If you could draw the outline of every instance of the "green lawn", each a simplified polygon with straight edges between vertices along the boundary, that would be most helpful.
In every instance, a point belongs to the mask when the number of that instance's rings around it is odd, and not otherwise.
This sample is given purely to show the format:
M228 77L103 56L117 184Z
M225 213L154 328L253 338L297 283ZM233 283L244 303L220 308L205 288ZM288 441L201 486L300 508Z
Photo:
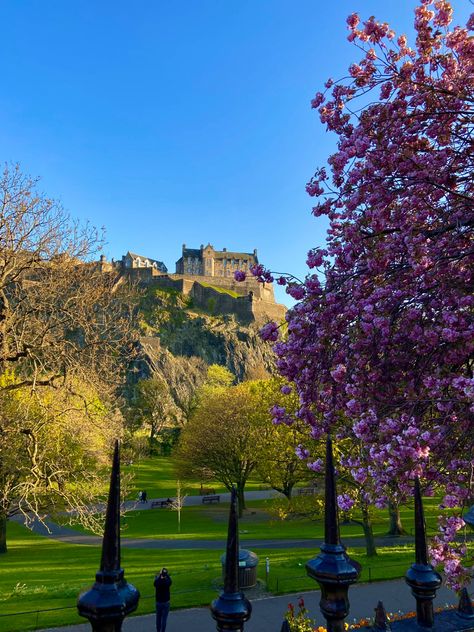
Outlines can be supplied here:
M177 534L177 516L176 512L166 509L145 510L128 512L122 519L123 529L122 535L126 538L193 539L222 539L226 537L229 506L227 502L219 505L190 507L183 508L181 515L181 533ZM323 538L323 525L322 520L314 521L307 519L301 519L281 521L271 517L264 509L266 501L249 501L247 510L239 521L240 539L282 539ZM343 537L363 537L362 528L358 524L341 525L341 533ZM381 522L378 529L381 533L385 533L387 528L386 522Z
M231 289L219 287L202 281L198 281L200 282L198 283L204 287L210 288L214 290L219 293L227 294L235 298L242 296L242 294L239 294Z
M213 505L184 507L181 513L181 533L177 532L177 513L168 509L161 509L129 511L122 518L122 537L127 538L178 539L224 539L227 533L228 503ZM279 520L271 512L271 500L247 501L247 509L240 521L240 538L244 541L248 539L297 539L308 538L323 539L323 519L311 520L307 518ZM384 536L388 528L387 511L374 511L373 529L375 536ZM429 533L436 533L436 509L438 501L428 497L426 501L426 519ZM342 539L346 539L355 537L362 538L364 534L361 525L354 523L340 525ZM404 507L401 512L404 525L408 532L412 534L414 526L413 510L409 507ZM73 525L76 529L83 531L79 525Z
M62 544L34 534L14 523L9 523L9 552L1 557L0 592L0 632L11 632L49 626L71 624L81 622L75 611L76 595L91 586L100 560L100 548L92 546ZM177 608L207 604L214 598L218 589L221 575L220 560L221 551L190 550L184 551L169 549L165 551L135 550L122 549L122 563L128 580L139 588L142 595L138 613L152 612L154 607L152 582L155 571L166 563L173 576L173 607ZM260 558L259 577L264 580L264 560L268 555L270 562L269 589L275 592L288 592L313 589L315 585L305 574L304 565L317 551L316 546L314 553L308 550L295 548L284 550L257 550ZM402 576L413 559L413 551L408 548L384 549L375 561L369 560L372 578L389 578ZM349 552L362 564L366 561L360 548ZM368 579L367 564L361 579ZM57 608L49 613L38 611Z
M0 632L27 630L79 622L75 609L77 595L92 584L100 559L100 547L64 544L34 534L14 523L10 523L8 531L9 552L0 558ZM192 550L175 550L171 548L164 551L154 550L122 549L122 562L128 579L138 587L142 595L138 613L153 612L152 580L157 569L164 565L169 567L173 576L173 608L207 604L215 597L221 576L220 551ZM317 554L323 531L322 520L276 520L269 511L271 501L249 501L247 510L239 524L242 546L246 539L283 539L315 538L314 550L289 547L283 550L257 550L261 560L268 556L270 560L269 589L275 593L294 592L313 589L314 584L306 575L304 567L307 560ZM123 519L123 537L164 538L170 541L177 538L202 539L224 539L227 531L228 504L183 508L181 533L177 534L177 514L166 509L130 511ZM160 457L144 460L123 469L136 474L132 498L138 489L147 489L150 498L175 495L175 477L171 458ZM366 560L362 547L349 551L363 566L362 581L402 577L413 560L413 546L388 548L379 548L379 557ZM434 517L439 498L426 498L425 508L429 530L434 531L436 524ZM380 536L387 531L387 511L376 511L374 521L374 532ZM341 535L349 545L349 536L363 536L360 525L341 525ZM402 519L408 531L413 530L413 509L405 506L402 510ZM220 484L206 483L220 492L224 491ZM199 481L190 485L195 494L199 491ZM264 563L259 568L259 577L264 580ZM258 488L260 483L253 480L249 488Z
M125 476L129 475L133 476L128 495L128 499L137 499L138 491L145 489L149 498L170 497L176 496L177 481L174 469L174 462L172 457L150 457L144 458L130 465L122 467L122 471ZM190 495L198 495L200 490L200 481L182 481L182 485L183 493ZM205 488L211 488L215 489L216 493L223 493L227 491L225 487L218 481L207 481L202 483ZM248 483L246 489L249 490L268 489L269 488L257 479L251 479Z

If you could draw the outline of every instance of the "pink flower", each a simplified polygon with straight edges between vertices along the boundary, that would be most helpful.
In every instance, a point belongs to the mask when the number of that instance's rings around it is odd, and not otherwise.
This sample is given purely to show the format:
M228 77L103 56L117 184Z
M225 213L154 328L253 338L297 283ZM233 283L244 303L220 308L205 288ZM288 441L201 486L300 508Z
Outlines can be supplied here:
M338 505L341 510L344 511L350 511L356 502L347 494L341 494L343 495L338 495L337 500Z
M347 369L344 365L340 364L335 367L336 368L330 371L331 375L336 382L340 382L344 381L346 375Z
M236 270L234 273L234 279L239 282L241 282L245 281L246 277L246 275L245 271L241 270Z
M304 460L308 458L310 454L308 450L303 446L300 444L295 448L295 452L296 456L302 460Z
M306 262L309 268L313 268L321 266L324 260L324 256L328 253L324 250L314 249L310 251L309 250Z
M320 459L315 460L315 461L307 463L307 467L314 472L318 473L322 471L323 469L323 463L321 459Z
M353 30L357 27L360 22L360 19L357 13L352 13L346 20L346 22L349 28Z
M290 284L287 288L286 292L296 300L300 300L304 297L306 292L305 291L304 287L301 285L294 284Z
M270 341L277 341L278 337L279 326L274 322L269 322L263 326L260 330L260 336L263 340Z
M312 108L316 108L320 106L324 101L324 95L320 92L318 92L312 100L311 102L311 106Z

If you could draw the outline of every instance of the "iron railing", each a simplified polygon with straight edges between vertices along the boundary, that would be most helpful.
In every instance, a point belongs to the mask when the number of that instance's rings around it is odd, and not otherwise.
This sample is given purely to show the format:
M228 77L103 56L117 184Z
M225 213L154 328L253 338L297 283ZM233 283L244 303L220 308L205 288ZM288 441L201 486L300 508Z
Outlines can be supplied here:
M118 441L115 447L103 540L101 562L93 587L78 598L78 614L87 618L95 632L120 632L124 618L138 607L139 592L125 580L123 570L120 565L120 479L119 448ZM474 614L471 601L466 590L462 592L457 611L445 610L434 614L433 600L441 583L441 577L428 562L426 528L419 480L415 479L414 495L415 519L415 560L406 574L406 582L410 587L416 603L416 619L399 621L390 624L382 601L377 602L373 627L365 629L374 631L413 632L424 630L455 632L474 630ZM328 632L343 632L350 607L348 595L350 586L358 580L360 573L360 565L349 558L340 540L338 514L336 503L336 486L331 437L327 436L326 448L325 497L325 536L320 553L306 564L307 575L319 584L321 591L320 607L325 619ZM243 632L245 623L251 617L252 606L238 586L239 539L238 535L237 496L234 489L231 496L225 566L224 587L219 596L211 605L211 614L218 632L232 631ZM474 527L474 508L465 517L466 524ZM281 630L289 630L288 622L284 622Z

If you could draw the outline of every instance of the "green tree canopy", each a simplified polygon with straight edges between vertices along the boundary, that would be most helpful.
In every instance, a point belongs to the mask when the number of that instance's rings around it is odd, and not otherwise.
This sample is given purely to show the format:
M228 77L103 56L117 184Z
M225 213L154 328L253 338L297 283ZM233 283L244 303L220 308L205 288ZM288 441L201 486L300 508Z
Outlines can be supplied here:
M178 471L180 477L199 476L202 480L215 478L224 484L229 491L235 484L238 493L240 514L245 507L244 489L249 477L256 468L258 456L256 444L264 420L257 404L257 395L246 383L231 387L211 389L206 392L206 397L201 398L193 415L182 431L176 455L178 459Z

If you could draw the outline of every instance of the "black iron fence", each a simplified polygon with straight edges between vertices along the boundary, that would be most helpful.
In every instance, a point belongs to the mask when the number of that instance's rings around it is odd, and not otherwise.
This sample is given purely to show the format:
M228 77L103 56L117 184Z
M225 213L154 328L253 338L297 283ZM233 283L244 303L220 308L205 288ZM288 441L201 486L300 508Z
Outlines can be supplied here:
M349 587L361 578L361 566L350 558L340 541L335 479L331 439L328 435L326 451L325 502L325 536L320 553L306 564L306 576L286 578L277 576L269 576L269 586L275 592L285 592L285 581L291 582L291 591L295 589L295 579L301 578L303 585L295 590L312 590L314 584L309 582L308 577L316 581L321 589L320 608L325 618L328 632L344 632L349 609ZM117 441L114 454L100 565L93 587L79 597L77 607L79 615L88 619L94 632L120 632L124 618L137 609L140 596L138 590L125 579L120 557L120 479L119 446ZM414 493L415 529L415 560L404 576L411 590L416 608L416 618L389 623L382 601L377 604L373 625L364 629L375 631L412 632L431 630L435 632L449 632L474 631L474 612L471 600L466 590L462 593L457 611L450 610L434 613L433 600L441 583L441 577L428 562L425 519L419 482L416 478ZM209 630L243 632L245 623L251 616L252 606L238 586L239 543L236 493L234 489L231 496L223 589L211 605L211 615L215 622L209 621ZM32 618L21 622L25 630L37 628L42 625L41 616L49 613L71 609L65 607L0 615L0 631L4 622L14 615L17 629L20 617ZM367 565L363 575L366 582L386 578L385 570ZM465 517L466 524L474 528L474 507ZM181 592L204 592L208 589L201 584L199 588ZM399 568L403 575L403 563L390 566ZM145 595L142 600L153 599L155 595ZM289 629L287 622L281 630Z

